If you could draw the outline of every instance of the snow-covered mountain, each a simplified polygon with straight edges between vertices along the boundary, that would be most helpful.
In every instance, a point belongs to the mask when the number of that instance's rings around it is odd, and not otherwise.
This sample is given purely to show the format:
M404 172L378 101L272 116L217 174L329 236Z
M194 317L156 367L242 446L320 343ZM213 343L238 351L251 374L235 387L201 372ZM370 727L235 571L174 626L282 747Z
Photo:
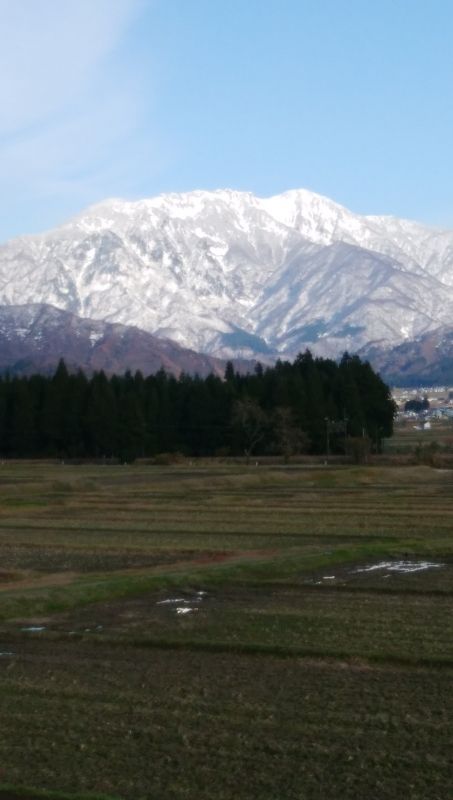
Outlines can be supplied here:
M453 231L441 231L394 217L359 216L326 198L302 189L263 200L251 194L226 190L165 195L135 202L112 200L96 205L61 227L42 235L18 238L0 246L0 304L47 303L83 317L135 326L197 350L221 356L265 357L277 352L290 356L307 347L323 355L336 355L347 349L354 351L370 346L391 347L453 321Z

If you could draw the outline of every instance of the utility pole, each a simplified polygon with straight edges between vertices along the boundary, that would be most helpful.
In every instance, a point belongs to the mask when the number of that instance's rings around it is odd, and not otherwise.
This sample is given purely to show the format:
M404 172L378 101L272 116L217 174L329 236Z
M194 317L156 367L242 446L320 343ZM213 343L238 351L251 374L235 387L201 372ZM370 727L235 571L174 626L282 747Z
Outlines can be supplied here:
M328 460L330 453L330 422L331 422L329 418L325 416L326 432L326 454L327 460Z

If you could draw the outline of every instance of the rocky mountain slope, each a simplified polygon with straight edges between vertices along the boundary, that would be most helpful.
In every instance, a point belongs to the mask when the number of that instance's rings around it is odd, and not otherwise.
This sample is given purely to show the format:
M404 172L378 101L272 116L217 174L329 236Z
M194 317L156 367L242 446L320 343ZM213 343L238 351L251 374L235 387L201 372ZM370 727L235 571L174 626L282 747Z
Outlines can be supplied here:
M52 373L62 356L70 369L82 368L87 373L102 369L107 373L123 374L129 368L132 372L139 370L145 375L157 372L162 367L169 373L179 376L183 372L205 376L211 373L223 376L226 365L224 361L186 349L171 341L157 338L137 328L85 319L47 305L31 304L32 305L0 307L0 371L9 370L12 374ZM240 372L253 369L253 364L238 361L234 365Z
M388 349L453 321L453 231L438 231L413 222L387 217L360 216L323 197L304 190L299 190L263 200L248 193L225 191L172 194L135 202L112 200L93 207L56 230L37 236L16 238L0 247L0 305L47 303L82 317L130 326L171 339L196 350L225 357L240 356L264 358L279 353L289 357L308 347L319 354L336 356L346 349L356 351L370 346Z
M360 354L368 358L388 383L399 386L440 385L446 385L453 386L453 326L440 328L429 332L414 340L406 342L388 350L382 350L372 347L365 352Z

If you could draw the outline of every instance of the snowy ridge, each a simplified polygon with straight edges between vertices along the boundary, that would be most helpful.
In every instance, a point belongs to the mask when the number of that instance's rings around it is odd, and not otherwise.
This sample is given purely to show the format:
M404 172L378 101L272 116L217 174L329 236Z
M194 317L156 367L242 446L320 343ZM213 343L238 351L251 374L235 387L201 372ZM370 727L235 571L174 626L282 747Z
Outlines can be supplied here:
M133 325L159 336L164 336L196 350L223 356L263 357L277 352L290 356L307 347L323 355L336 355L345 349L355 350L369 346L391 347L451 322L453 315L453 232L436 230L414 222L388 217L359 216L325 197L298 189L265 200L244 192L221 190L172 194L131 202L115 199L95 205L57 229L41 235L15 239L0 247L0 305L45 303L90 319Z

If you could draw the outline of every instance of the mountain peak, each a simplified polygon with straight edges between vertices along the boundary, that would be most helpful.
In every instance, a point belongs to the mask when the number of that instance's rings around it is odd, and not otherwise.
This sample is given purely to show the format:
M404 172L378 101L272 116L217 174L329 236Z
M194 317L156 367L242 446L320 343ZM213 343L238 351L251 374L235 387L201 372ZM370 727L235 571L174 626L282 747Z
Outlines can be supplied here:
M229 358L235 356L248 358L271 353L291 356L307 346L323 355L338 355L343 349L356 350L373 341L390 348L403 340L408 330L417 336L450 321L453 315L453 232L439 232L406 220L358 215L326 197L304 189L294 189L265 199L248 192L223 189L169 194L133 201L114 198L94 205L58 229L37 237L23 237L0 247L0 304L45 303L90 319L136 326L153 334L164 333L190 348Z

